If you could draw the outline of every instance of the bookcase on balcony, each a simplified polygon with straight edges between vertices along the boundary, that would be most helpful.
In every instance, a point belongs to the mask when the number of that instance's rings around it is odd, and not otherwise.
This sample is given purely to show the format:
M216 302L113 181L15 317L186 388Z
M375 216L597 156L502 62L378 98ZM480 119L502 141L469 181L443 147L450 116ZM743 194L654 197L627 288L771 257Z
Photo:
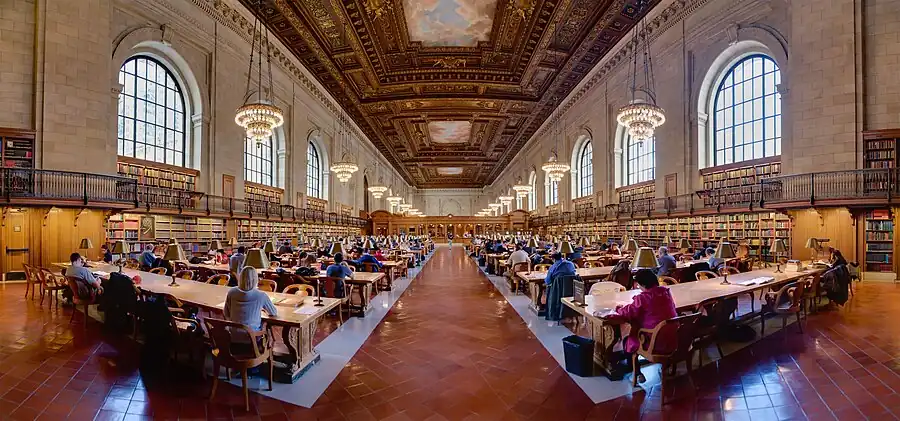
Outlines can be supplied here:
M864 168L897 168L897 157L898 139L900 139L900 129L890 129L888 130L875 130L863 132L863 140Z
M194 195L179 195L178 192L195 192L197 179L199 171L188 168L177 167L164 164L140 160L122 156L118 156L118 174L136 180L139 186L138 193L138 202L154 205L159 205L163 207L193 207Z
M282 203L284 191L281 189L274 187L257 184L255 183L245 182L244 189L245 195L245 199L249 200L270 202L277 203Z
M157 254L164 252L164 246L174 238L182 245L187 255L207 253L210 241L219 240L226 244L226 228L224 219L179 216L126 213L110 215L107 221L107 240L110 244L119 240L125 240L131 253L139 253L148 245L158 246Z
M619 198L619 203L623 203L628 202L647 199L651 199L655 197L655 181L649 181L643 183L619 188L617 191Z
M704 194L701 195L705 206L740 204L747 203L760 199L754 196L755 188L763 179L774 176L779 175L781 170L781 164L778 158L764 158L750 161L745 161L740 163L701 170Z
M0 128L0 163L0 167L9 168L34 168L34 151L35 133L32 131Z

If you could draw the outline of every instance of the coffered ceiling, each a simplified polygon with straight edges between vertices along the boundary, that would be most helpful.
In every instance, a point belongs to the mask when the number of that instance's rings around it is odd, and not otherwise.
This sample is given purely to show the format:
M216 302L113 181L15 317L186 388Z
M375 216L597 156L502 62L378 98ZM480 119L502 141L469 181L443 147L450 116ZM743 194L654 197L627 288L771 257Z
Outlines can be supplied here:
M255 13L336 99L409 184L422 188L480 187L490 184L549 116L554 108L634 25L639 16L635 0L239 0ZM650 0L648 10L660 0Z

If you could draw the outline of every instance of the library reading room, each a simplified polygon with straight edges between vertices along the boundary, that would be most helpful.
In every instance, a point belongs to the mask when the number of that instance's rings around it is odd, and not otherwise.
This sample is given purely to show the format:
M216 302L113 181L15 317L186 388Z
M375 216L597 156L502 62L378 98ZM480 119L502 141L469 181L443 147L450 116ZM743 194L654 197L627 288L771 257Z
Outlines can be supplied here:
M900 326L900 227L900 0L0 0L0 420L601 421L884 421L900 419Z

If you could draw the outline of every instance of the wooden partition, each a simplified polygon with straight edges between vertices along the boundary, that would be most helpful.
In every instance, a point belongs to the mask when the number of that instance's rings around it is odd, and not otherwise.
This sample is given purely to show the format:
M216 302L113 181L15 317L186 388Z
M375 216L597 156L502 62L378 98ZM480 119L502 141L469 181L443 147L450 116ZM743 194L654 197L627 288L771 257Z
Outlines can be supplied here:
M848 261L860 261L864 259L861 239L860 216L852 213L848 208L839 208L807 209L789 211L790 216L793 220L791 258L796 259L809 260L812 254L811 250L805 248L807 239L812 237L830 239L824 246L839 249Z

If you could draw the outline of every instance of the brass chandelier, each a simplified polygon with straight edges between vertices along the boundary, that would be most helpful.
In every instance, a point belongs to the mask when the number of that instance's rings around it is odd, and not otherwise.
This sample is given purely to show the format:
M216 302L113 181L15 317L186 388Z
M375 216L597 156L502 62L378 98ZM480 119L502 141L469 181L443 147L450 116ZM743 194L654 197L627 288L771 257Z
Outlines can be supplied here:
M532 191L532 186L528 184L524 184L521 177L519 177L516 184L512 186L512 190L516 192L516 196L519 198L526 198Z
M551 155L547 162L544 163L541 168L547 175L552 182L560 182L566 174L571 168L568 164L558 161L558 153L555 145L551 150ZM553 136L556 145L559 145L559 110L553 121ZM558 102L555 101L558 107Z
M235 123L244 129L246 136L254 141L257 147L261 146L263 142L272 137L275 129L283 125L284 121L284 115L281 109L273 104L271 97L273 89L270 54L268 39L268 31L258 18L254 18L253 36L251 44L251 50L244 101L243 105L236 110ZM264 43L266 52L265 59L267 65L268 89L264 91L262 87L263 73L263 58L262 53ZM254 61L257 61L257 81L255 90L251 89L254 70Z
M666 119L664 110L656 104L652 63L650 55L650 37L646 27L646 19L642 18L635 26L632 44L634 49L632 75L631 100L629 104L618 109L617 118L618 123L627 129L628 135L635 141L641 143L652 138L656 129L665 123ZM641 54L643 62L643 77L642 86L638 86L637 80L638 54ZM641 15L648 2L643 0L639 2L637 15ZM644 94L639 98L638 93Z
M353 173L359 170L357 164L348 159L348 155L345 151L339 161L335 162L330 166L330 170L334 172L339 182L344 183L348 182L352 177ZM339 141L343 148L350 138L349 124L341 113L339 117L338 137Z

